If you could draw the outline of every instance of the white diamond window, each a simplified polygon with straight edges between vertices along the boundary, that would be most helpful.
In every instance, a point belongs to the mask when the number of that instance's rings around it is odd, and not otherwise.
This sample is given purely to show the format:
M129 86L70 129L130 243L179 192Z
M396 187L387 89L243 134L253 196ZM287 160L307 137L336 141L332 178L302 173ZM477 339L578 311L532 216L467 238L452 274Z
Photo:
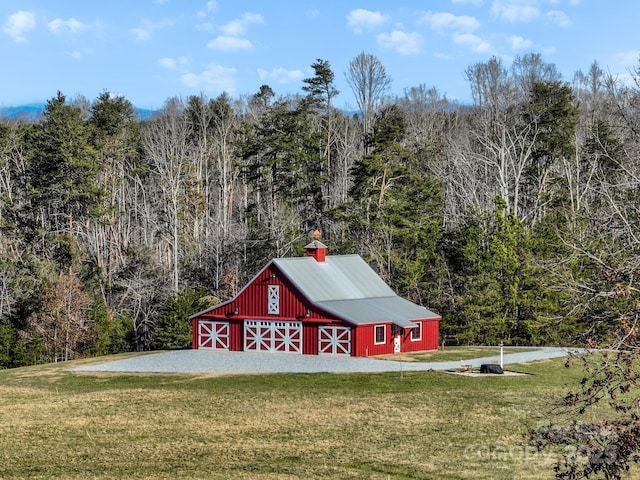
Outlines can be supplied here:
M268 314L276 315L279 314L279 305L280 301L279 290L279 286L275 285L268 285Z

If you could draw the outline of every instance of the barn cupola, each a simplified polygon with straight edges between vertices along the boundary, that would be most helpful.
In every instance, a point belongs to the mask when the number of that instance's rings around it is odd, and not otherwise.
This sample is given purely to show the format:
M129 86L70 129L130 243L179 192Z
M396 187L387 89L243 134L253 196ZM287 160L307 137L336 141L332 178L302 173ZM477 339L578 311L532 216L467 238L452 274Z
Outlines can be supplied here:
M327 246L322 243L319 239L321 235L320 231L316 229L312 234L313 240L312 242L305 246L306 255L313 257L316 261L321 262L325 261Z

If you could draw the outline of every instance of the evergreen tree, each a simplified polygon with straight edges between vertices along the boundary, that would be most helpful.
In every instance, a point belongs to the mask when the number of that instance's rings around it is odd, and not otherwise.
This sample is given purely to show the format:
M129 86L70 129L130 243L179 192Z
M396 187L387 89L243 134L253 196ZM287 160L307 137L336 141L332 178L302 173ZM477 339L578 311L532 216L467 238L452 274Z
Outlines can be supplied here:
M574 102L572 90L569 86L558 81L552 82L534 82L531 89L530 101L524 108L522 120L525 125L534 126L528 129L530 141L533 145L530 164L525 172L526 178L525 188L529 196L530 219L534 222L539 220L547 213L547 208L554 200L553 195L554 191L552 187L557 185L556 179L553 175L555 167L564 159L571 159L575 154L574 136L577 128L577 108Z
M67 104L65 96L58 92L57 96L47 102L42 123L35 129L29 169L29 195L32 209L36 212L43 224L48 226L51 233L56 234L63 232L74 234L74 224L97 214L103 192L96 184L96 176L99 170L95 152L89 141L90 131L80 108Z
M367 259L376 265L378 272L403 295L421 303L429 303L428 287L438 262L436 247L440 238L442 215L442 200L440 187L426 165L429 159L416 157L405 148L406 120L402 111L396 106L390 106L382 111L375 123L370 141L370 153L355 163L352 173L353 181L349 200L340 210L339 218L346 222L353 238L359 240L359 248Z
M155 348L160 349L185 348L191 345L191 323L188 317L213 305L212 298L207 295L203 288L194 290L187 288L175 293L164 302L157 317L154 332L155 339L154 344Z

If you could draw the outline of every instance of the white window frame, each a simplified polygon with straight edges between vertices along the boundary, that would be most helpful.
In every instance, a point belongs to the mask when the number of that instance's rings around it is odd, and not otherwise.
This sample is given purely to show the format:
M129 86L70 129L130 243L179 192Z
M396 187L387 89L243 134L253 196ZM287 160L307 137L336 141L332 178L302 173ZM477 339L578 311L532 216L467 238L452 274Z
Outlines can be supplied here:
M267 308L267 313L270 315L279 315L280 294L279 296L280 290L279 285L268 285L268 292L267 299L268 303Z
M416 327L412 328L411 331L410 335L411 341L421 341L422 339L422 322L414 322L416 326ZM414 337L414 332L417 331L418 333L417 337Z
M387 330L386 325L376 325L374 328L374 344L378 345L385 344L386 342L386 334ZM383 333L383 338L382 342L377 340L378 336L377 333L380 328L382 329Z

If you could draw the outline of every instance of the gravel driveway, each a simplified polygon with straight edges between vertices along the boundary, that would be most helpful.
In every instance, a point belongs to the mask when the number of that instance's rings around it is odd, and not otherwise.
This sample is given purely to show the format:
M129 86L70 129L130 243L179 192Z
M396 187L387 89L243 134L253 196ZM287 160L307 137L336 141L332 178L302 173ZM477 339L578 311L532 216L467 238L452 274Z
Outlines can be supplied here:
M142 355L126 359L106 362L76 368L72 371L160 373L304 373L327 372L341 373L356 372L377 372L460 369L462 361L436 362L401 362L370 358L331 356L214 351L210 350L180 350ZM579 353L576 349L546 347L533 351L504 354L504 365L567 356L572 352ZM478 367L482 364L499 362L499 355L469 360L465 360L463 364Z

